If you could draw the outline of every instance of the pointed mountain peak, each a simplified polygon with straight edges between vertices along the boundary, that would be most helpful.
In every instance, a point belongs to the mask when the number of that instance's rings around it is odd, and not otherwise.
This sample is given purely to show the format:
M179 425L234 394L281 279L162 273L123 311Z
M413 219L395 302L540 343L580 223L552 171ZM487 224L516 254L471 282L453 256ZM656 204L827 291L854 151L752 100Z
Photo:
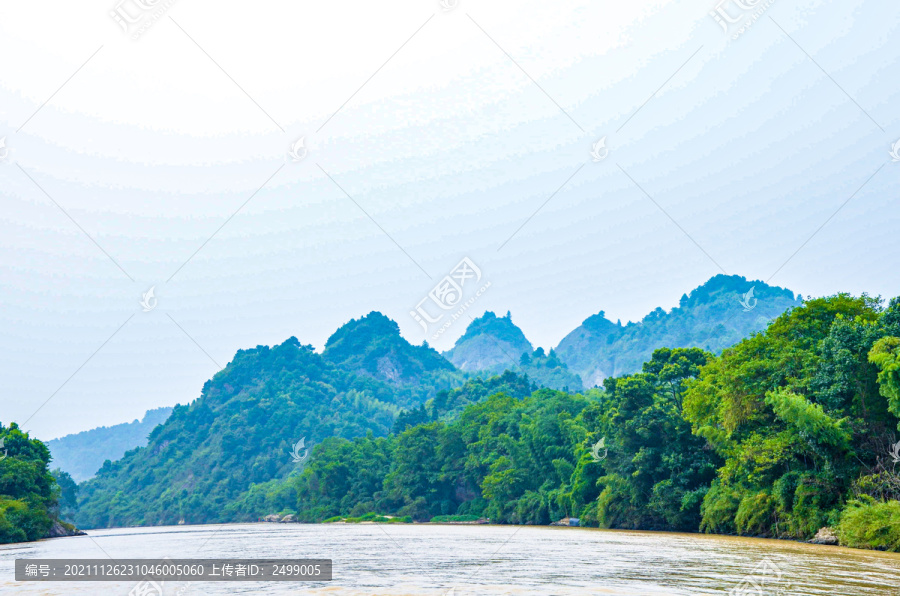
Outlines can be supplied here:
M771 286L760 280L748 280L743 276L718 274L693 290L687 295L683 295L679 304L680 308L715 302L723 298L731 298L753 292L749 295L759 299L785 300L796 301L794 294L791 290L775 286Z
M325 345L326 352L342 344L364 345L373 337L400 336L399 324L378 311L373 311L358 319L352 319L343 325L330 336Z
M323 353L325 358L344 369L393 383L415 382L423 373L439 370L453 370L452 364L428 345L414 346L402 337L397 323L380 312L374 311L359 319L353 319L338 329L327 341Z
M582 322L582 327L589 329L593 332L611 332L621 325L621 321L619 321L618 325L606 318L605 311L601 311L597 314L593 315L589 317Z
M532 354L533 348L520 328L514 324L508 311L504 317L498 317L492 311L486 311L482 316L475 319L470 323L463 336L459 338L452 349L445 353L446 357L461 370L478 370L498 372L514 367L523 353Z
M512 320L509 310L504 317L498 317L491 311L486 311L482 316L474 319L468 326L464 335L457 340L455 346L459 346L463 342L479 335L487 333L500 340L516 345L526 346L530 353L532 347L522 331Z

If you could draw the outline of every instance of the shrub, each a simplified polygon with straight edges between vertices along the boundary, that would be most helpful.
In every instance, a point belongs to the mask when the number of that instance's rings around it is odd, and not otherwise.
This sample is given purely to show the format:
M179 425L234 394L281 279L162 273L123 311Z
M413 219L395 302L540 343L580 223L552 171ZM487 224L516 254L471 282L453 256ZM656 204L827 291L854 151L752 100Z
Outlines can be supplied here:
M796 490L792 513L789 517L790 534L794 537L799 538L812 537L822 526L829 526L832 519L832 512L840 511L840 492L835 487L831 479L824 475L804 474L801 478Z
M41 505L29 504L22 500L0 499L0 543L32 541L48 536L52 520L46 511Z
M866 495L861 495L860 500L850 501L842 512L837 528L837 533L841 544L845 546L900 552L900 501L890 501L880 502Z
M702 521L700 527L701 531L707 533L736 533L734 520L741 501L741 495L735 488L725 485L716 480L706 494L701 506Z
M775 507L775 500L765 491L746 496L742 499L735 515L735 524L739 534L766 535L774 517Z

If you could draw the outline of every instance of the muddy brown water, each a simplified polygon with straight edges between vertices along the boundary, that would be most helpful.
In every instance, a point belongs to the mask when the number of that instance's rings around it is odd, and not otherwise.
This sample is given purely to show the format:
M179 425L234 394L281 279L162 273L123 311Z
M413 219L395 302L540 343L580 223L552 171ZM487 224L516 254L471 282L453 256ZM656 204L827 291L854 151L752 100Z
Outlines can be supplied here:
M900 555L772 540L701 535L524 526L229 524L217 525L93 530L88 536L46 540L34 543L0 546L0 594L81 595L130 595L136 582L14 582L15 558L297 558L326 558L334 561L334 579L329 582L168 582L162 587L164 596L200 596L228 594L391 595L558 595L581 594L614 595L681 595L788 596L799 595L860 596L900 596Z

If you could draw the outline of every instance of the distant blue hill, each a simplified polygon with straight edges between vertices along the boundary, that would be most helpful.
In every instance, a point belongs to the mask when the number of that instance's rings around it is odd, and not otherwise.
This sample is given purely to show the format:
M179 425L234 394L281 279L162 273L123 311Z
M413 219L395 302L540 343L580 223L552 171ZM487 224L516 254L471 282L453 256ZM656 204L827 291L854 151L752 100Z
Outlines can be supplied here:
M535 350L522 331L512 321L508 312L504 318L489 312L471 322L464 334L444 356L461 370L471 373L497 374L505 370L527 375L541 386L576 391L602 384L606 378L640 371L644 362L649 360L654 350L663 347L698 347L716 353L753 334L764 330L770 322L787 310L802 305L802 300L789 289L769 285L760 280L750 281L741 276L716 275L681 298L679 305L668 311L658 307L638 322L611 322L602 311L586 319L545 356L542 348Z
M158 425L164 422L174 409L168 406L146 411L143 419L107 427L101 427L62 437L46 442L52 454L51 468L60 468L71 475L77 483L93 477L106 460L114 461L120 459L128 450L147 445L149 433Z
M579 374L586 387L601 385L606 378L640 371L644 362L649 360L654 350L661 347L698 347L718 354L724 349L755 333L765 330L769 323L787 310L800 306L803 301L789 289L769 285L759 280L749 281L743 276L719 274L680 298L679 305L668 312L658 307L638 322L614 323L606 318L603 311L590 317L564 338L556 348L556 353L572 372Z

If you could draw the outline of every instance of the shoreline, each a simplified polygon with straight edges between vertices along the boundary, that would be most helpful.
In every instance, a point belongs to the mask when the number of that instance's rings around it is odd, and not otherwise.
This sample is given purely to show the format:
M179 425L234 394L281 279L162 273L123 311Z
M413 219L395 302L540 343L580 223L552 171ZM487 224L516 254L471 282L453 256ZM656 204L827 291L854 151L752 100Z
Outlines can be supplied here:
M557 531L562 530L579 530L595 532L664 536L698 539L704 538L761 541L774 541L780 544L789 543L818 547L848 549L853 552L876 552L900 557L900 551L893 551L882 549L868 549L836 544L824 544L800 539L742 535L641 529L606 528L582 526L515 524L468 522L375 522L370 521L354 522L339 521L329 522L269 522L263 521L220 522L193 524L176 524L149 526L121 526L80 530L85 533L78 535L89 536L91 532L100 532L108 530L141 530L202 528L216 526L327 526L331 525L344 526L367 526L384 525L418 527L432 526L436 527L447 526L477 526L497 528L541 529ZM69 538L73 536L46 537L36 541L0 544L0 548L9 545L30 544L58 538Z

